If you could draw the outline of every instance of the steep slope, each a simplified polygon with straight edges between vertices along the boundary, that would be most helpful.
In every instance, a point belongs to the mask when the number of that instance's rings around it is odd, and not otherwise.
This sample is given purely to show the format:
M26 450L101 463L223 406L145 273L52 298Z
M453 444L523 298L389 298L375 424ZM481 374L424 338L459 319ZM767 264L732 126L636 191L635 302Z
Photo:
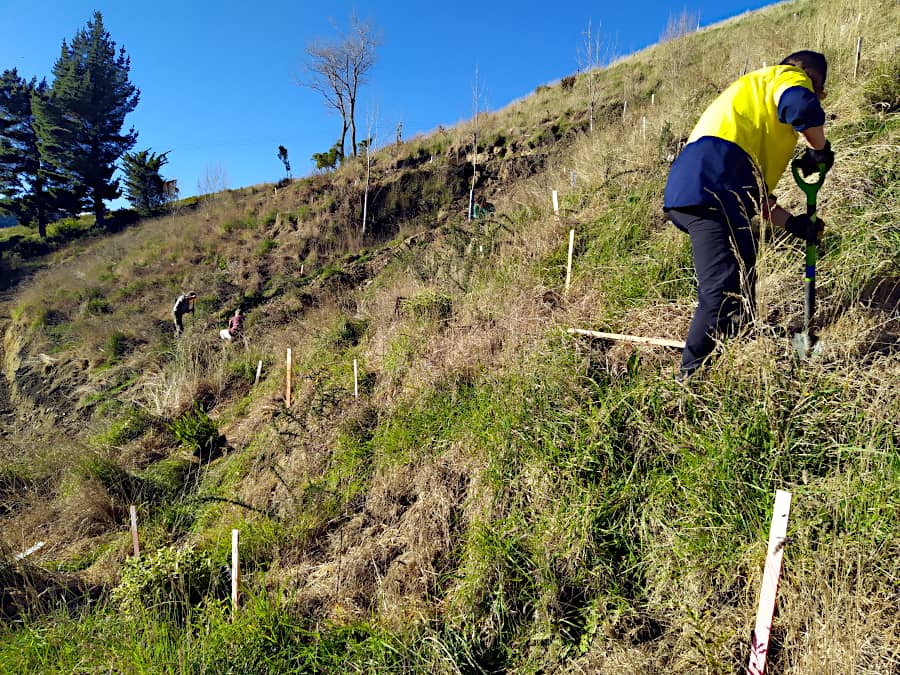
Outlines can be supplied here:
M655 47L595 74L602 97L593 135L587 132L587 75L539 91L483 122L477 187L497 206L491 219L466 220L470 171L469 128L443 130L378 154L368 233L360 231L363 166L355 164L278 189L264 185L216 196L114 236L63 249L10 300L3 345L4 393L14 431L4 449L2 516L12 552L46 540L32 563L100 589L101 605L32 619L0 640L0 663L18 659L34 669L111 668L249 672L432 671L734 672L745 665L774 490L791 489L795 500L770 664L781 672L889 672L900 659L898 393L900 354L898 199L898 6L893 2L783 4ZM802 315L801 253L791 241L769 236L760 255L760 322L727 346L707 377L688 389L674 382L672 352L573 340L563 330L569 326L678 338L692 316L693 287L689 244L659 212L667 165L705 102L750 64L770 61L800 44L823 47L832 63L829 134L840 157L819 205L830 226L820 279L822 354L816 362L796 362L784 337ZM228 563L231 528L240 528L246 604L231 623L218 568ZM197 312L177 342L167 320L172 298L191 287L201 294ZM239 304L247 315L245 340L225 346L215 332ZM127 507L138 504L144 554L128 561ZM565 290L568 229L577 231L572 285ZM854 81L856 32L865 35L867 54ZM285 400L285 348L293 352L291 405ZM800 206L800 193L786 180L778 189L788 206ZM560 215L552 213L550 191L560 194Z

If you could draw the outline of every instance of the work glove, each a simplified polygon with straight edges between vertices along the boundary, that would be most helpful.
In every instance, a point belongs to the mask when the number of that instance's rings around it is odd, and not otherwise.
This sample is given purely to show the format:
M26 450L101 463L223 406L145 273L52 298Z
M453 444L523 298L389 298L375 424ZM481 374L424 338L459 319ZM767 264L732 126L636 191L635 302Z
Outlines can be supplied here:
M826 140L826 144L822 149L816 150L808 147L797 160L797 168L804 177L820 172L820 164L824 166L824 172L830 170L834 163L834 154L831 148L830 141Z
M809 215L805 214L791 215L785 223L785 229L792 235L805 241L807 240L809 234L813 234L816 241L820 239L825 227L825 223L820 217L816 216L816 220L813 222Z

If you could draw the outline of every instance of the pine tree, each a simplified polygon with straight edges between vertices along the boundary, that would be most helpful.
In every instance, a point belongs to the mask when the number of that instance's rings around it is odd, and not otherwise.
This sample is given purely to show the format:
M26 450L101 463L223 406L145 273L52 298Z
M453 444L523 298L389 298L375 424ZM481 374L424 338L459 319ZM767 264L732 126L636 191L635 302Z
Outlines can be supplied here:
M136 211L143 216L151 215L168 202L170 197L167 182L160 174L161 167L168 162L168 151L157 155L146 149L135 153L125 153L123 163L125 195Z
M35 101L46 99L48 88L45 81L38 83L33 79L27 83L14 69L5 71L0 76L0 210L15 216L19 222L26 225L35 223L42 238L46 237L46 223L72 211L75 207L71 187L55 167L42 160L33 111Z
M284 165L288 181L291 177L291 167L290 162L288 156L288 151L285 146L279 144L277 155Z
M5 70L0 77L0 209L15 216L21 222L31 222L30 211L26 201L28 197L28 177L37 175L37 145L31 122L30 89L34 87L34 82L29 83L22 79L15 70Z
M139 92L129 80L130 60L123 47L117 53L115 44L104 27L101 12L95 12L91 21L75 35L70 45L63 41L60 56L53 68L54 77L48 103L35 110L42 156L57 166L80 188L78 196L82 206L94 212L98 224L102 224L105 211L104 201L118 198L121 194L118 179L113 180L117 162L136 142L137 134L133 128L122 134L126 115L134 110L139 100Z

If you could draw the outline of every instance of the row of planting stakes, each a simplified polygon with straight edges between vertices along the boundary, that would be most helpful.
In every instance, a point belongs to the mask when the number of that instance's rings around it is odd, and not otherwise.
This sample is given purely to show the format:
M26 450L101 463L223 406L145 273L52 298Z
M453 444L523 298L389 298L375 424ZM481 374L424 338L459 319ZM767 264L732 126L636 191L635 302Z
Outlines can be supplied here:
M767 554L760 593L760 598L755 625L751 638L750 658L747 673L751 675L763 675L765 668L785 545L788 541L787 528L792 496L788 491L777 490L774 504L769 536ZM239 554L239 529L232 529L231 589L233 617L237 614L239 607L240 571ZM130 505L131 532L133 544L133 554L137 557L140 553L136 505ZM14 557L19 561L44 546L44 542L38 542L28 550ZM570 234L570 241L573 234L573 230Z
M749 664L747 671L749 675L763 675L765 671L766 661L785 546L787 542L787 527L792 495L787 491L777 490L774 504L769 536L767 555L764 569L758 609L755 626L752 634ZM239 529L232 529L231 564L232 619L236 616L239 609L240 569L239 554ZM139 546L136 506L130 505L130 516L134 556L138 556L140 551ZM45 542L39 542L27 551L16 556L15 560L20 560L43 546Z
M231 586L232 610L232 618L236 617L239 607L240 568L239 559L239 529L232 529L231 533L232 537L231 558ZM131 530L133 545L133 555L136 557L140 555L137 514L135 505L130 505L130 512ZM35 550L43 546L43 542L39 542L39 544L32 548ZM34 551L30 550L21 556L29 554Z

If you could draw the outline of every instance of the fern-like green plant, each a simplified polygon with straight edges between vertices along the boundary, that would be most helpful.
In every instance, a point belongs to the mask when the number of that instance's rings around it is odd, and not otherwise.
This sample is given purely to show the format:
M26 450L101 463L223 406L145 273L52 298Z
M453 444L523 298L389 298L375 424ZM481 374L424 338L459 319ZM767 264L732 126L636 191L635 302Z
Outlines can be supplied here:
M192 408L167 424L168 428L182 444L197 452L210 452L218 446L220 437L217 425L199 405L195 404Z

